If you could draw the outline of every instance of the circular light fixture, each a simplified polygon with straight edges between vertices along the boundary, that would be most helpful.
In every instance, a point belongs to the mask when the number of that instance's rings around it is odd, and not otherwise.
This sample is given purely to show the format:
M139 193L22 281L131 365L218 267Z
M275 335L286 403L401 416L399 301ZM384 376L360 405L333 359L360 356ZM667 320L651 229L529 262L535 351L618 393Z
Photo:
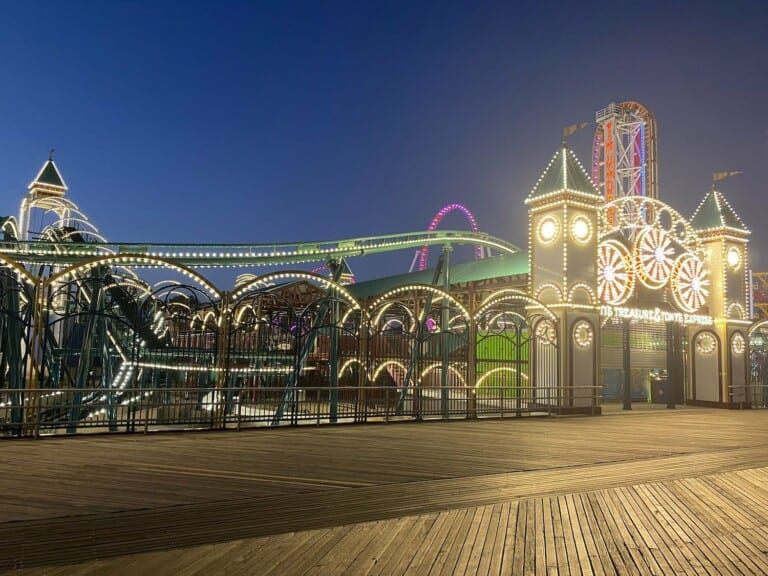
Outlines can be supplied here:
M584 216L579 215L572 220L571 227L571 234L575 241L580 244L584 244L589 241L592 235L592 227L588 219Z
M684 254L676 261L672 278L672 288L673 296L678 306L688 312L694 312L702 307L709 296L709 288L710 283L707 272L702 261L698 258L689 254Z
M731 349L734 354L738 355L742 355L745 351L746 345L744 337L741 334L737 333L732 336L731 342Z
M634 286L634 274L631 268L631 263L628 252L624 246L615 240L609 240L599 244L597 261L598 275L598 295L601 302L617 305L625 301L632 293Z
M538 324L536 328L536 335L540 342L545 345L552 345L556 343L556 331L554 323L551 320L543 319Z
M673 259L674 249L669 234L663 230L652 228L648 228L639 234L636 241L635 250L637 256L639 277L648 288L657 289L665 285L673 269Z
M737 269L741 262L741 256L738 249L735 247L730 247L727 253L727 265L733 269Z
M696 348L701 354L708 355L712 353L716 350L716 341L713 335L707 332L706 332L699 335L696 341Z
M581 348L589 348L593 342L594 334L591 326L586 320L580 320L575 325L573 331L573 338L576 345Z
M543 218L538 227L538 237L541 242L545 244L550 244L557 238L559 231L559 222L553 217L549 216L544 218Z

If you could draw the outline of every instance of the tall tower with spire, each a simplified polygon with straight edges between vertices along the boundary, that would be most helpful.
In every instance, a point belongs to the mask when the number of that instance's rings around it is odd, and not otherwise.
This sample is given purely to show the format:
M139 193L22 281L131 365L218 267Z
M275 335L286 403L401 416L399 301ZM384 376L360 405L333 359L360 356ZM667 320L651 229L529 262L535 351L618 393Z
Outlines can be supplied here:
M61 219L64 214L63 209L65 205L62 201L68 189L52 157L53 150L48 160L43 165L36 177L29 185L27 194L21 203L19 221L19 232L22 240L28 240L30 235L31 215L34 209L51 210Z
M709 301L709 315L715 319L712 338L712 352L707 354L711 347L701 345L700 339L710 337L696 334L689 335L691 357L694 361L689 381L690 391L694 400L699 402L740 406L747 401L748 365L749 356L747 332L750 322L748 304L749 295L747 243L750 232L724 197L713 185L692 216L691 225L698 233L704 248L704 260L710 274L711 290Z
M594 407L597 402L595 392L598 380L599 342L599 303L597 295L597 258L598 212L604 201L581 164L564 141L525 201L529 208L530 293L557 316L557 334L560 380L559 405L566 408L580 409Z

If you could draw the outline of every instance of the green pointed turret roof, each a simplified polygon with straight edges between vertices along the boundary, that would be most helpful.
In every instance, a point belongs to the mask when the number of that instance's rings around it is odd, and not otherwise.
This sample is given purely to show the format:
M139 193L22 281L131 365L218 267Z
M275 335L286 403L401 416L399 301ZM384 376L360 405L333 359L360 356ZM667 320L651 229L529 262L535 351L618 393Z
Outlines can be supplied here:
M745 233L749 233L749 231L722 194L713 187L704 198L696 210L690 222L692 227L696 230L701 231L726 229Z
M62 193L66 191L67 187L54 161L50 157L43 166L36 177L29 186L29 190L36 188L52 189Z
M569 148L565 142L563 142L529 195L526 202L537 200L553 195L567 192L595 199L601 198L592 181L575 155Z

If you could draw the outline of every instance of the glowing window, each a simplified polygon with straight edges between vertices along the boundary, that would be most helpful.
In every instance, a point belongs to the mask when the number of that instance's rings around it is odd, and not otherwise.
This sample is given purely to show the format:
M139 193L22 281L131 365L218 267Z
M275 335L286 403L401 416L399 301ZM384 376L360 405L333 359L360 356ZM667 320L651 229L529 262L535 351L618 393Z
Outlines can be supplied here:
M540 223L538 229L538 237L541 242L545 244L552 243L557 237L559 230L559 225L557 220L552 217L545 217Z
M731 247L727 253L727 263L733 270L739 267L741 261L741 257L739 251L736 247Z
M586 217L582 216L578 216L573 219L571 226L571 233L573 237L578 243L583 244L587 242L591 238L592 232L592 228L590 223Z

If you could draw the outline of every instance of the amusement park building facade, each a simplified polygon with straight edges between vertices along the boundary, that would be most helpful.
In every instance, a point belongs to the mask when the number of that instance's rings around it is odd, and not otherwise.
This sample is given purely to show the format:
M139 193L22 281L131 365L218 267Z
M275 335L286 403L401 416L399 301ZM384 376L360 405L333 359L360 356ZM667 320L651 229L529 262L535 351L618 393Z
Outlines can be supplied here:
M471 232L436 230L442 210L427 232L297 245L181 246L109 244L66 196L67 188L52 158L47 161L23 198L20 216L4 218L0 255L2 279L0 423L9 434L28 435L85 430L146 430L169 426L218 427L442 417L467 417L576 412L598 413L606 401L679 403L741 408L762 401L749 383L750 312L747 249L749 232L714 184L689 220L658 199L655 119L643 105L627 102L598 111L590 176L564 141L527 197L530 241L527 252L478 231L470 212L456 203L446 208L463 210L473 224ZM349 259L394 249L417 249L418 272L353 284ZM232 290L221 290L204 276L205 269L216 266L271 267L267 273L243 276ZM478 259L467 263L451 264L451 246L473 243ZM150 285L140 273L150 267L176 274L177 280ZM426 270L427 246L444 248L436 268ZM296 268L324 261L329 275ZM49 220L30 234L31 222Z

